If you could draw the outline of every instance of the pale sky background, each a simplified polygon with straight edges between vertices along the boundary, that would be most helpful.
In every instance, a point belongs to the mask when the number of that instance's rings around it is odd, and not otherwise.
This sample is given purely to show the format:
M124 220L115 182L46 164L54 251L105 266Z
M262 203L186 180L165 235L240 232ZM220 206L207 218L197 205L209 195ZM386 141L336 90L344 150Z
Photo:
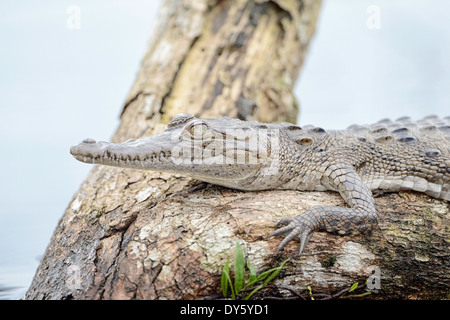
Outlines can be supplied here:
M0 228L0 299L17 298L23 295L31 280L54 229L74 194L92 167L76 161L69 154L69 147L86 137L108 141L118 124L118 117L125 98L134 80L149 39L160 1L128 0L33 0L0 1ZM317 31L295 90L301 105L299 124L311 123L326 128L344 128L354 123L371 123L385 117L396 118L407 114L415 118L431 114L450 115L450 18L450 2L439 0L385 0L381 1L349 0L324 0ZM66 27L69 5L77 5L81 10L81 30L71 30ZM366 11L373 4L380 9L380 29L369 29L366 24L371 14Z

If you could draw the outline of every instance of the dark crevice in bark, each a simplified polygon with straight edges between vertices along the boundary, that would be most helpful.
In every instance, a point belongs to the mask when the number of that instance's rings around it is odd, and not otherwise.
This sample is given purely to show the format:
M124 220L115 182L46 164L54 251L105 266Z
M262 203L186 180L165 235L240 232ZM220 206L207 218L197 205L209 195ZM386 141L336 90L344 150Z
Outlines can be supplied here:
M172 92L174 85L181 70L190 52L197 42L200 36L197 36L192 39L191 43L182 60L178 65L178 66L173 76L169 90L162 96L161 101L161 107L160 112L162 117L165 114L164 110L166 103L167 98L169 98Z

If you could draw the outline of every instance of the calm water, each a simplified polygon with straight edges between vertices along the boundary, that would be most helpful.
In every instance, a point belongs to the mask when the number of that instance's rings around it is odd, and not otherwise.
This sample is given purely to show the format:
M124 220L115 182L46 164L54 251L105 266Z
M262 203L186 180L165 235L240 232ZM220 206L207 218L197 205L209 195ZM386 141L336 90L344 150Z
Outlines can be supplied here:
M24 295L30 284L37 268L40 260L59 218L55 215L49 214L40 216L28 214L21 215L16 213L15 215L10 215L6 217L2 216L1 225L7 227L2 229L0 236L0 299L19 299Z

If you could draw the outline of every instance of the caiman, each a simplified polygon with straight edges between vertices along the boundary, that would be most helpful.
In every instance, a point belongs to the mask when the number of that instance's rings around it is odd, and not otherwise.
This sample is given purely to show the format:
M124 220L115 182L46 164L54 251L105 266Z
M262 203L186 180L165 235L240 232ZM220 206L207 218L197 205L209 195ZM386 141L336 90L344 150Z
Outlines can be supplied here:
M173 172L187 175L201 181L236 189L252 191L257 190L284 189L326 191L338 191L349 207L317 206L292 218L282 218L278 224L279 228L268 236L286 235L279 245L277 251L281 250L290 241L296 237L300 239L300 255L314 231L323 230L344 234L365 232L376 225L379 215L372 192L397 192L401 190L411 190L424 193L432 197L450 201L450 117L429 116L415 122L406 116L395 121L385 119L371 125L354 125L344 130L327 130L312 126L302 127L288 123L269 124L222 117L202 120L190 114L178 114L168 125L167 129L159 135L119 143L97 142L92 139L86 139L69 150L77 160L88 163L147 170Z

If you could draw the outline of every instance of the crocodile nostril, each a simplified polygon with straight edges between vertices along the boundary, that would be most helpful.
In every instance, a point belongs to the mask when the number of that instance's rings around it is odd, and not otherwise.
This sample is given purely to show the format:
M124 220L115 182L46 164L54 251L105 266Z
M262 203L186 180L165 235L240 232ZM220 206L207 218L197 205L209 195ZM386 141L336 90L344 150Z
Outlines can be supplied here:
M93 139L89 138L85 139L81 142L83 143L90 144L94 144L97 142Z

